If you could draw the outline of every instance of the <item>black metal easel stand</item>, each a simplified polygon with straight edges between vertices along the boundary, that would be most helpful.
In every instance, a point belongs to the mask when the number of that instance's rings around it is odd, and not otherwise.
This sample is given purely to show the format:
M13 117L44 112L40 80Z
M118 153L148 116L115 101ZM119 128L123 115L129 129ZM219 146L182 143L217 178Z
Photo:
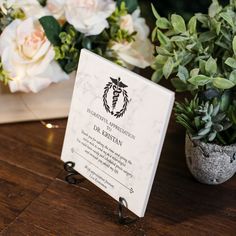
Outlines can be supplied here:
M125 216L124 215L123 211L125 206L126 208L128 204L127 203L125 199L121 197L119 198L118 207L118 220L119 224L124 225L128 225L134 223L139 219L137 218L132 218Z
M125 216L124 215L124 207L127 207L128 204L124 198L120 197L119 199L118 206L118 220L119 224L124 225L128 225L134 223L139 219L137 218L132 218ZM80 174L74 169L75 165L75 163L70 161L64 164L64 169L67 173L67 175L64 180L70 184L74 184L73 185L81 183L84 179L85 180L84 178L80 179L74 177Z
M74 177L80 174L74 169L75 165L75 163L70 161L64 164L64 169L67 173L67 176L65 178L66 182L70 183L68 184L72 184L74 185L80 183L85 179L83 178L79 179Z

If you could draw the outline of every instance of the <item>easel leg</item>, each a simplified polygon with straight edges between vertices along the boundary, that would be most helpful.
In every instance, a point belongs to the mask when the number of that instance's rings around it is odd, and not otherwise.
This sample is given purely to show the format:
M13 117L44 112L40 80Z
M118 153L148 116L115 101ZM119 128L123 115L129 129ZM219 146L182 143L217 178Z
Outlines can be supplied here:
M118 220L119 224L124 225L126 225L134 223L139 219L137 218L133 218L125 217L123 211L124 207L127 207L127 203L125 199L121 197L119 198L118 207Z
M125 216L124 215L123 210L125 209L123 208L128 206L127 202L124 198L120 197L119 199L118 206L118 220L119 224L124 225L128 225L134 223L139 219L137 218L132 218ZM79 183L86 179L83 178L81 180L74 177L80 174L74 169L75 165L75 163L70 161L64 164L64 169L67 173L67 175L65 178L66 182L67 182L74 185Z
M74 169L75 165L75 163L70 161L68 163L67 161L64 165L64 170L68 173L66 177L65 178L66 182L68 182L70 184L74 184L74 185L79 183L83 181L85 179L78 179L74 177L80 174Z

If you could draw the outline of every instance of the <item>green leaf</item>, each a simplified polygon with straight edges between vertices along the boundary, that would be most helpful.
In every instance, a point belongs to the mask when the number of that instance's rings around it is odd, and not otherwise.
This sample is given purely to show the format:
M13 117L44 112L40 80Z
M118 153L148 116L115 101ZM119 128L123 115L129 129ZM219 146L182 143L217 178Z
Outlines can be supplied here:
M210 128L212 126L213 122L211 121L209 121L205 124L205 128Z
M197 20L196 16L193 16L190 20L188 24L188 28L191 35L192 34L196 33Z
M236 86L236 70L235 70L233 71L232 71L229 77L229 80L232 81Z
M194 85L199 86L203 86L210 82L211 78L208 77L204 75L198 75L196 76L195 76L189 79L188 82Z
M93 49L92 48L92 42L90 38L88 37L84 37L82 41L82 45L84 49L85 48L89 50Z
M76 70L78 65L78 61L72 61L74 62L67 63L64 68L64 71L68 74Z
M218 40L214 43L217 45L227 50L229 49L229 45L224 41L224 38L222 42L222 40Z
M212 115L213 116L215 117L219 112L220 110L220 104L218 104L214 107Z
M157 45L156 50L157 54L158 54L166 56L173 56L173 54L169 52L166 48L162 47L158 47Z
M167 56L157 55L155 59L155 62L158 64L164 65L166 62L168 58Z
M211 56L207 61L205 67L206 72L210 75L213 75L217 73L217 65L216 60L214 60Z
M200 13L196 13L195 15L198 21L201 22L203 27L207 27L209 22L209 18L208 15Z
M216 88L223 89L229 89L235 86L235 85L232 81L219 77L217 77L213 79L213 84Z
M190 63L194 58L195 60L195 55L191 53L189 53L186 51L182 52L179 56L180 56L179 59L181 60L181 64L185 66Z
M231 45L232 39L232 35L231 31L227 28L226 27L222 27L221 32L222 36L225 38L224 41L225 39L230 42L230 47L232 44Z
M169 78L169 77L171 74L174 68L174 63L172 58L170 56L164 65L163 70L163 74L166 79Z
M206 73L205 69L206 61L205 61L201 59L199 61L199 68L201 73L205 74Z
M223 111L227 111L230 104L230 99L231 101L230 96L230 94L228 90L226 91L225 91L221 97L220 104L220 110Z
M156 26L161 29L169 29L171 26L170 22L166 19L168 18L163 17L159 17L161 18L158 18L156 22Z
M172 14L171 18L171 22L174 29L177 33L184 33L186 31L186 27L184 19L179 15L173 14Z
M210 104L208 108L208 115L211 116L213 112L213 110L214 108L212 104Z
M129 13L133 13L138 7L139 6L138 1L139 0L131 0L133 1L127 0L117 0L117 6L120 7L122 2L125 2L125 5L128 10Z
M168 37L163 34L160 30L158 30L157 35L158 35L158 39L160 42L160 44L166 46L166 43L167 45L170 41Z
M208 13L209 13L209 16L213 18L214 16L215 18L215 14L216 16L222 9L222 8L219 4L218 0L213 0L211 5L210 5Z
M234 36L232 44L233 49L234 53L235 56L236 54L236 36Z
M172 84L175 88L177 92L181 92L189 90L188 89L188 88L187 84L182 81L178 78L174 78L170 80L172 81L171 82Z
M199 137L200 136L204 136L210 132L211 128L208 128L204 129L206 128L202 129L198 132Z
M152 76L151 80L156 83L160 83L158 82L162 79L163 75L162 69L159 69L155 71Z
M61 33L61 27L56 19L52 16L44 16L39 19L39 21L43 28L45 32L46 36L51 43L55 46L59 44L60 42L59 34Z
M158 29L156 26L152 32L152 33L151 37L153 43L156 39L157 35L157 29Z
M213 18L212 20L211 18L211 23L214 28L215 28L217 35L219 35L220 34L222 22L218 22L217 20Z
M235 69L236 69L236 60L233 58L230 57L226 59L225 64Z
M225 119L226 115L225 113L218 113L216 117L214 117L214 123L219 123L223 121Z
M153 4L151 4L152 11L154 15L156 18L157 19L161 18L160 17L160 16L156 10Z
M200 68L195 68L190 71L190 76L193 77L197 76L198 75L200 70L198 69Z
M223 125L219 124L214 124L214 127L215 131L220 132L224 129Z
M186 68L186 67L180 65L178 69L178 74L176 75L180 78L179 79L185 83L187 82L185 81L187 81L189 77L189 73L187 69Z
M46 6L46 1L48 0L39 0L37 1L41 4L39 5L42 5L43 7Z
M181 42L189 40L189 38L188 37L180 36L173 36L171 39L172 42Z
M216 138L217 132L215 131L213 132L211 132L208 136L208 141L211 142Z
M207 42L213 40L216 36L216 34L214 32L208 31L207 32L201 33L199 37L199 41L202 42Z
M199 129L199 128L201 124L201 120L199 116L195 116L197 117L194 117L194 123L197 129Z
M220 17L221 17L232 27L234 27L234 21L232 17L230 12L222 12L221 14L220 12Z

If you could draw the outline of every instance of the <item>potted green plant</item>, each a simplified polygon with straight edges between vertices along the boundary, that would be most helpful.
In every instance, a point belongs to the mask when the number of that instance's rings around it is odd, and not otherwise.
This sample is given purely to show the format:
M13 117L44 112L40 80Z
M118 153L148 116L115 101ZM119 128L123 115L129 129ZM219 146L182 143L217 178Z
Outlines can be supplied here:
M187 98L184 102L175 103L175 113L177 122L186 128L186 156L187 164L193 176L201 182L209 184L217 184L222 183L234 175L236 171L236 0L231 0L225 7L221 6L217 0L213 0L212 4L210 5L208 14L196 13L187 23L180 15L172 14L169 18L161 17L153 6L153 11L156 18L156 27L152 34L152 39L156 46L156 54L155 61L152 66L155 71L152 77L153 81L158 82L163 78L170 79L177 92L188 92L189 101Z

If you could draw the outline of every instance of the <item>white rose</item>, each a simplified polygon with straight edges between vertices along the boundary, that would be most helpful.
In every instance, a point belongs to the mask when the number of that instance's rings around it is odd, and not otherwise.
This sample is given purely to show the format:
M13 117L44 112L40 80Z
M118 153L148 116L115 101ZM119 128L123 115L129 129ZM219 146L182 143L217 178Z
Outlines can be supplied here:
M66 0L47 0L47 4L46 7L50 14L54 16L56 19L60 20L64 20L65 18L65 6Z
M134 32L133 18L132 17L129 13L128 15L122 16L120 20L120 28L127 31L131 34Z
M137 33L136 37L142 40L146 40L148 38L150 31L149 27L148 27L144 18L140 17L140 14L141 12L139 8L133 12L132 15L133 22L134 26L134 31L138 32Z
M87 35L97 35L101 33L105 28L109 26L107 21L106 19L115 11L116 3L112 0L67 0L66 2L65 13L67 21L75 27L78 31Z
M48 12L42 7L38 1L39 0L22 0L20 1L16 1L15 0L13 8L18 8L22 9L26 16L27 17L34 17L39 18L48 14Z
M117 55L118 58L121 59L125 67L130 68L128 69L133 69L135 66L141 68L145 68L151 65L154 59L153 54L154 48L152 44L149 39L143 40L141 40L137 38L134 42L130 43L114 43L110 49L114 50Z
M126 30L130 33L137 32L134 38L136 40L129 43L127 42L111 42L111 48L115 53L118 58L122 60L123 63L127 68L132 69L136 66L136 67L145 68L151 65L154 59L153 52L154 54L154 47L148 37L150 30L146 24L145 19L140 17L140 9L138 9L132 13L134 14L121 17L120 27Z
M4 70L8 72L11 79L9 85L11 92L21 91L26 92L37 92L47 87L53 82L58 82L69 78L67 74L64 73L60 67L54 60L54 55L55 55L53 47L46 37L44 32L38 20L31 18L24 20L15 20L5 28L0 37L0 54Z

